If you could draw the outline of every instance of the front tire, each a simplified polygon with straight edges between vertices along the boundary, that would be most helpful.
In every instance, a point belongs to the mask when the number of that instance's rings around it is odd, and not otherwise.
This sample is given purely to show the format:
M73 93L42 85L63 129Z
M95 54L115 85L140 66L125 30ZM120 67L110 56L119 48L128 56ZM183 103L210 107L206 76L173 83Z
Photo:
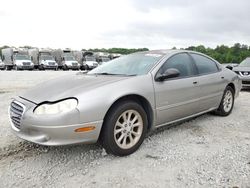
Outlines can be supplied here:
M227 86L225 90L219 107L215 112L215 114L222 116L227 116L231 113L234 106L234 90L231 88L233 87Z
M142 143L145 137L147 130L148 124L146 112L144 110L141 105L133 101L125 101L118 103L112 108L107 115L104 122L103 127L101 134L101 142L107 153L111 153L111 154L119 156L123 156L130 155L138 149Z

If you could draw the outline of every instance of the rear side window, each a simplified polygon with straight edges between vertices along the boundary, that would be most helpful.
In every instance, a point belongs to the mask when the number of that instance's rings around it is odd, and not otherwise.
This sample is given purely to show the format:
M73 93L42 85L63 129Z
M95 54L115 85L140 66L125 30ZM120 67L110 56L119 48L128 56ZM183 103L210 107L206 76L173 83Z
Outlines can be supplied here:
M191 54L191 55L193 58L197 67L199 74L206 74L218 72L218 68L215 62L208 58L204 56L196 54Z
M180 73L179 77L187 77L191 76L196 75L195 67L192 61L192 60L189 55L185 53L180 53L182 54L178 54L171 57L166 61L160 70L160 73L164 73L167 69L174 68L180 71Z

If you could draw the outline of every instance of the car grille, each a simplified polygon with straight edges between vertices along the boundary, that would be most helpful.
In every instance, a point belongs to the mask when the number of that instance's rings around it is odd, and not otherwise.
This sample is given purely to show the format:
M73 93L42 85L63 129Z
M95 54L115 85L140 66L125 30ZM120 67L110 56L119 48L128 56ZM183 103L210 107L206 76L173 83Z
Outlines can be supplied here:
M79 64L75 63L72 63L72 66L77 66Z
M52 66L56 64L52 62L50 62L49 61L48 65Z
M242 81L242 84L250 85L250 81Z
M16 128L20 129L21 121L22 116L24 111L24 106L14 101L12 103L11 101L10 110L10 118L13 124Z
M23 65L26 66L30 66L30 63L28 62L23 62Z

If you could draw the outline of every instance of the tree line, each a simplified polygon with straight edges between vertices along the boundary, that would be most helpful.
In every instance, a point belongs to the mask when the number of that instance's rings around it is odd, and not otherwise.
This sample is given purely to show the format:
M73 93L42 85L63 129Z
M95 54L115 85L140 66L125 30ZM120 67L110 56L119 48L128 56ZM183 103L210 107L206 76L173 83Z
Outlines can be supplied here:
M215 48L210 48L203 45L193 46L191 46L187 48L182 48L182 49L195 51L200 52L212 57L221 63L239 63L245 59L246 57L250 57L250 46L243 44L237 43L230 47L225 45L220 45ZM87 49L89 51L97 52L116 53L122 54L124 55L136 52L144 51L148 51L150 49L146 48L107 48L109 49L103 48L95 48L93 49ZM1 49L9 47L7 46L3 46L1 47L0 48L0 56L1 54ZM22 46L27 48L31 48L33 47L27 46ZM177 49L174 46L173 49ZM81 49L85 51L86 49L85 49Z
M182 49L195 51L203 53L217 60L218 62L223 63L239 63L243 61L246 57L250 57L250 46L243 44L237 43L230 47L225 45L219 45L215 48L211 48L207 47L207 49L204 45L192 46L191 46L187 48L180 48ZM88 49L89 51L98 52L117 53L124 54L128 54L141 51L147 51L150 49L146 48L131 49L121 48L113 48L107 49L103 48L101 49L96 48L94 49ZM174 47L173 47L172 49L178 49ZM82 49L85 50L87 49Z

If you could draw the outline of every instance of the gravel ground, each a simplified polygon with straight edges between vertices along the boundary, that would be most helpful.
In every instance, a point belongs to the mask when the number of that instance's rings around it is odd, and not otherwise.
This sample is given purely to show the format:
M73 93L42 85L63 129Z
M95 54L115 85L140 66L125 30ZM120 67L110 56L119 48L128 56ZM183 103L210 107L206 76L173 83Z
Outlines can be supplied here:
M138 151L132 155L122 158L109 155L98 145L84 145L57 147L48 147L36 145L19 139L11 133L7 113L7 109L12 96L42 81L65 75L73 74L76 72L56 72L52 71L40 72L21 71L19 72L9 71L0 72L0 124L1 128L0 135L0 187L104 187L215 187L250 187L250 91L242 91L235 102L235 107L231 115L227 117L220 117L208 114L196 118L169 128L161 128L154 133L148 136Z

